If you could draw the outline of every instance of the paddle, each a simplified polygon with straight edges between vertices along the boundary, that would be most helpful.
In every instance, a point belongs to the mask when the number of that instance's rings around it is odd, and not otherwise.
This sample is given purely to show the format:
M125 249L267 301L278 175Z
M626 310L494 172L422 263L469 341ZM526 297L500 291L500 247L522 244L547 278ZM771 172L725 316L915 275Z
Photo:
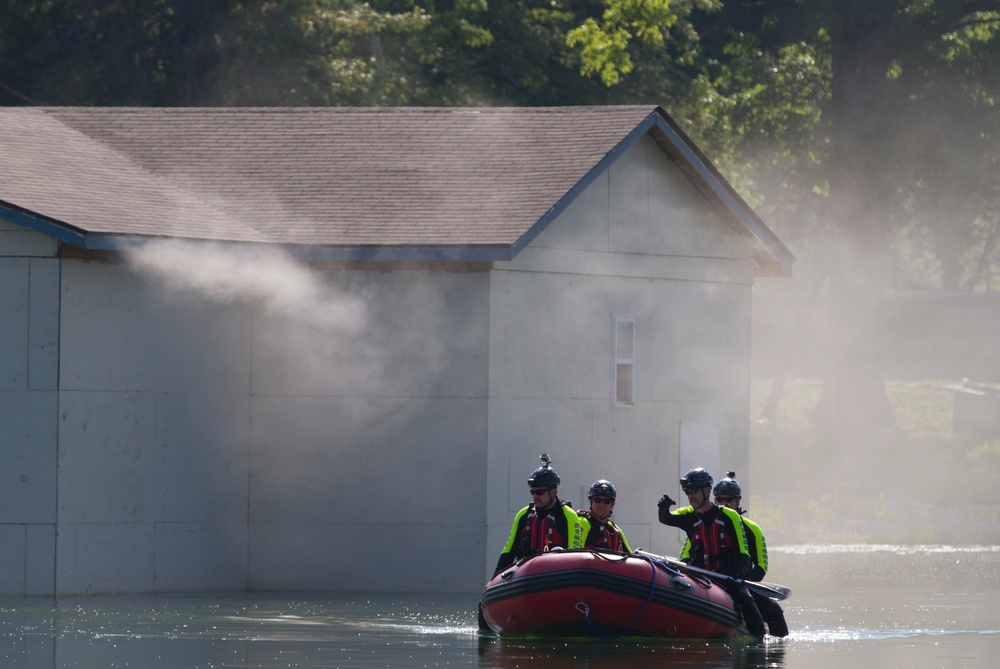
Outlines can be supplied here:
M751 592L775 601L783 601L791 596L791 589L784 586L770 583L747 581L741 581L727 575L693 566L670 557L654 554L638 549L634 553L644 556L685 573L704 577L721 585L728 585L742 582Z

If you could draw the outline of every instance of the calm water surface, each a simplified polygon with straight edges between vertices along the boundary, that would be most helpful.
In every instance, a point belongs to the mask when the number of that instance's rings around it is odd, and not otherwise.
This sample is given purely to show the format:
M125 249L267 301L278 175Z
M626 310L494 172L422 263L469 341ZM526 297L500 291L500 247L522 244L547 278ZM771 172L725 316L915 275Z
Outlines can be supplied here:
M1000 649L1000 546L958 547L842 546L801 546L772 549L770 580L792 587L795 594L785 604L791 637L757 646L717 642L631 641L605 642L597 640L517 641L480 637L476 631L475 596L286 594L282 595L107 597L0 600L0 667L81 668L141 667L159 669L238 668L390 668L453 667L506 668L536 667L563 668L764 667L862 669L889 667L991 668L997 666Z

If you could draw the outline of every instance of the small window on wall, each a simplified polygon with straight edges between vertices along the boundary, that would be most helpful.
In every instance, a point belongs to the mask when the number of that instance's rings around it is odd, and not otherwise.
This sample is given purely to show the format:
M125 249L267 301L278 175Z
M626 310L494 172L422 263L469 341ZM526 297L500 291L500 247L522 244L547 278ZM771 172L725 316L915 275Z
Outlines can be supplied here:
M613 318L614 322L613 348L614 362L614 407L630 407L634 405L634 357L635 335L635 320L633 316L616 314Z

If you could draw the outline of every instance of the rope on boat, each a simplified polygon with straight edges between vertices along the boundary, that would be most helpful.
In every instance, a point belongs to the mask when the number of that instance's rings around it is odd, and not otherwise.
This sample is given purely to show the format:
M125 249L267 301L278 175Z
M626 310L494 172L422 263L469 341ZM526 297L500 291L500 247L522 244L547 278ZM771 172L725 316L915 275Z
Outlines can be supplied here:
M651 601L655 592L656 582L656 563L649 557L641 554L637 556L649 562L653 572L650 591L645 601L629 622L617 635L611 636L607 636L603 634L598 626L592 620L590 614L590 607L584 602L579 602L576 606L577 610L584 614L587 627L599 638L606 641L613 641L625 635L637 619L647 607Z

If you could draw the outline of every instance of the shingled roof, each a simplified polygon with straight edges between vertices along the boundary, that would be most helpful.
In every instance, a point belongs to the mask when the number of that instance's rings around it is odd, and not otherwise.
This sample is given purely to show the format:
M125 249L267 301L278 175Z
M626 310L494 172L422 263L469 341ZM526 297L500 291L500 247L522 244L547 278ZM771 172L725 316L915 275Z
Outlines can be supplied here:
M506 260L515 256L602 171L641 136L650 133L715 206L752 243L758 275L789 274L792 255L661 108L650 106L485 108L0 108L0 152L6 168L0 180L0 216L81 248L103 250L132 248L153 239L168 238L281 245L300 258L318 260Z

